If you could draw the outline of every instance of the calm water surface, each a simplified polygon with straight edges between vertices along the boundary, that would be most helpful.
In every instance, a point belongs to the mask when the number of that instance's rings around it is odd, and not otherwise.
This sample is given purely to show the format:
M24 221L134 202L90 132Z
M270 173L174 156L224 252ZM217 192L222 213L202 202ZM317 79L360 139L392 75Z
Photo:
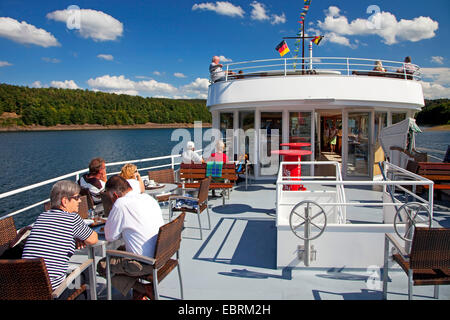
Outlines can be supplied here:
M173 129L154 129L152 130L105 130L71 131L25 132L18 132L0 133L0 162L1 166L0 183L0 193L9 191L86 168L91 158L100 157L105 159L106 163L163 156L170 155L173 147L180 141L170 141ZM26 206L45 199L50 194L51 184L41 188L4 199L0 199L0 216ZM37 208L27 213L18 216L33 216L32 221L36 215L40 213L41 208ZM137 167L157 165L159 163L145 163ZM23 222L21 218L16 218L16 224ZM187 129L194 138L193 129ZM117 171L121 168L111 168L111 170Z

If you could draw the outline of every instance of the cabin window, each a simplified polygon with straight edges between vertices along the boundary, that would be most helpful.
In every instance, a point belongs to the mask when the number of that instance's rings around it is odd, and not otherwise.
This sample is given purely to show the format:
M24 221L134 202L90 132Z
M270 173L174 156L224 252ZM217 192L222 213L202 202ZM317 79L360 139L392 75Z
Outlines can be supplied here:
M392 113L392 124L395 124L402 121L406 119L406 112L402 112L400 113Z

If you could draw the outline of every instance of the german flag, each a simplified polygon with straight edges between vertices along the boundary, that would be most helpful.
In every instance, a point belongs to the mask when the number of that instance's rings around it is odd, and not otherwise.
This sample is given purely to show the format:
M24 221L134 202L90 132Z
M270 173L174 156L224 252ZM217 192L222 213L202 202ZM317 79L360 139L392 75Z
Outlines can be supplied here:
M312 40L311 41L317 45L319 45L319 44L323 38L323 36L317 36Z
M290 52L290 51L285 41L283 40L276 48L276 49L279 53L282 58L285 54L286 54Z

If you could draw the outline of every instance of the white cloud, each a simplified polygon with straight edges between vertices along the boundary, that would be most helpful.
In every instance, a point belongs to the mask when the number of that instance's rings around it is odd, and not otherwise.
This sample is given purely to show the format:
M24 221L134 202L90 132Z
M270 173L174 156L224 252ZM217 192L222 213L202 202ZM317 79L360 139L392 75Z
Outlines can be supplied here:
M187 76L182 73L176 72L178 73L174 73L174 76L178 78L187 78L185 77Z
M450 98L450 68L441 67L441 68L421 68L422 76L422 85L424 93L425 98L430 99L446 98Z
M287 22L286 17L284 13L280 14L282 15L275 15L277 14L272 15L272 19L271 24L274 25L279 24L283 24Z
M29 24L24 21L20 22L14 19L7 17L0 17L0 36L21 44L30 44L40 46L45 48L55 46L60 46L60 44L54 36L50 33L43 29L41 29Z
M276 24L281 24L286 22L286 17L284 13L280 15L272 14L270 14L265 5L256 1L254 1L249 5L253 8L251 12L251 18L252 20L261 21L266 21L271 20L271 24L275 25Z
M113 61L114 59L114 57L112 55L108 54L100 54L96 56L98 57L97 58L109 61Z
M158 71L154 71L153 74L157 76L161 76L162 74L162 73Z
M61 62L61 60L55 58L43 57L42 60L48 63L52 63L56 64Z
M439 64L442 64L440 65L444 64L444 57L440 56L432 56L431 58L431 62Z
M254 1L254 2L250 4L253 8L251 12L251 19L254 20L260 21L269 20L270 18L267 14L265 5L256 1Z
M32 83L30 87L33 88L42 88L43 86L41 82L40 81L36 81Z
M213 11L217 13L218 14L233 17L244 17L245 12L240 6L236 6L229 2L225 1L218 1L214 4L209 2L204 3L196 4L193 5L192 10L202 10Z
M421 40L433 38L438 27L438 22L434 21L428 17L417 17L411 20L401 19L399 22L396 17L391 13L387 12L382 12L376 13L368 19L363 19L359 18L349 22L347 17L341 15L339 7L331 6L325 12L326 18L322 21L318 21L316 26L326 33L325 35L327 39L331 34L330 41L344 45L352 46L346 36L365 35L376 35L382 38L383 42L388 45L392 45L402 41L407 41L416 42Z
M123 75L119 76L115 76L105 75L100 77L93 79L92 78L87 81L88 85L95 90L113 93L120 93L136 95L140 93L140 92L154 95L169 94L177 94L177 88L168 83L164 83L153 80L145 80L137 82L126 78Z
M103 12L90 9L80 9L79 12L80 18L79 29L75 28L83 38L90 38L96 41L112 41L122 36L123 32L123 24L119 21L111 16ZM73 10L66 9L64 10L58 10L47 14L46 18L60 22L68 23L73 15Z
M66 80L64 81L51 81L51 82L50 86L53 87L63 89L80 89L76 83L72 80Z
M0 67L12 66L12 64L6 61L0 61Z
M209 84L210 84L208 79L204 78L197 78L196 80L189 84L181 87L180 91L186 96L188 96L201 99L206 99L207 97L208 90Z

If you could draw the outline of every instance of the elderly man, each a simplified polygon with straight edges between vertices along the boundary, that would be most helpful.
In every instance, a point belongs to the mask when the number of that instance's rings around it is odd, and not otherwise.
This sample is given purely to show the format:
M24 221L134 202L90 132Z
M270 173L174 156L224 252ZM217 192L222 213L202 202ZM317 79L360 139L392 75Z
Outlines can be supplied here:
M97 204L101 203L100 192L104 189L106 181L107 181L105 160L101 158L93 158L89 164L89 172L80 178L79 183L82 188L88 188L92 196L94 203Z
M182 157L182 162L186 164L196 163L201 164L199 163L204 163L204 161L201 156L194 152L195 148L195 146L194 142L190 141L187 144L187 150L183 152Z
M119 176L113 176L106 182L105 191L114 203L105 226L105 236L107 241L113 241L122 238L125 243L125 248L128 252L149 257L154 257L156 242L159 229L164 223L161 210L156 200L147 194L143 193L139 194L133 193L130 185L125 179ZM133 288L134 299L145 299L153 296L153 290L151 285L144 285L138 282L135 277L152 273L152 267L133 260L121 258L110 258L111 271L115 274L112 278L112 285L120 291L124 296ZM97 270L102 276L106 276L106 259L104 258L98 262Z
M220 58L218 56L214 56L212 59L212 63L210 64L209 68L211 79L213 82L226 80L225 79L225 71L222 70L223 66L220 62ZM233 72L228 70L228 74L236 74Z
M56 183L52 188L50 196L51 209L39 215L27 240L23 253L22 258L26 259L43 258L45 262L53 289L55 289L65 280L68 267L68 261L73 254L77 246L81 247L97 243L98 239L97 233L87 226L77 213L80 201L80 186L74 182L64 180Z

